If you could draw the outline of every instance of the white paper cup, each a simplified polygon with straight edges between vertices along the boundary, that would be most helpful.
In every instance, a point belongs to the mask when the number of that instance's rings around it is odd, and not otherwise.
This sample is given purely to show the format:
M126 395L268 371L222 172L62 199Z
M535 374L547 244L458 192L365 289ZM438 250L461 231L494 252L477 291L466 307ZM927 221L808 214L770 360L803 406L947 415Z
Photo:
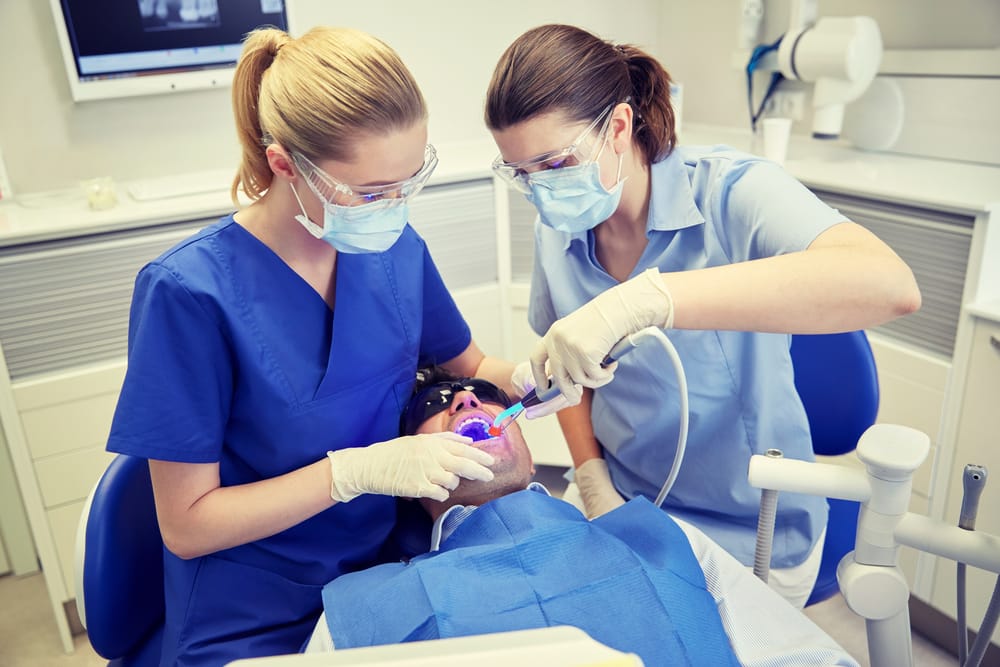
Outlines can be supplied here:
M763 156L779 164L784 164L787 152L792 122L791 118L766 118L761 121L763 138Z

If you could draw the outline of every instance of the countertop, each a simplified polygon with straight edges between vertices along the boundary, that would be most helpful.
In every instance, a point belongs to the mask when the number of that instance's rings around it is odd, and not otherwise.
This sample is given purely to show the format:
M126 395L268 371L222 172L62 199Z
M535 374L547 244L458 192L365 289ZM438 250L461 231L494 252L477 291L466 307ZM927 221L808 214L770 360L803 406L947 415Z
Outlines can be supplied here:
M785 167L794 176L810 187L877 199L974 215L1000 211L1000 168L976 164L861 151L841 144L814 140L806 136L792 135ZM58 238L181 221L222 216L233 210L226 182L215 192L147 201L135 201L128 193L128 182L117 185L118 205L107 210L89 211L83 192L75 190L31 194L0 203L0 247ZM489 167L497 151L493 142L487 140L437 145L440 164L428 185L442 185L491 177ZM756 140L749 130L685 123L681 137L682 144L726 144L743 151L756 152Z
M1000 211L1000 167L979 164L859 150L838 142L815 140L808 136L792 134L785 163L786 170L809 187L906 204L922 205L930 208L974 215L983 212ZM757 141L749 130L684 123L681 144L726 144L740 150L757 153Z
M966 307L969 313L975 316L994 322L1000 323L1000 299L991 299L989 300L977 301L970 304Z
M164 224L187 220L212 219L226 215L236 209L229 195L230 182L227 178L212 192L142 201L134 200L129 193L129 182L116 183L117 205L105 210L90 210L83 190L74 189L26 194L7 201L0 201L0 247L18 245L40 241ZM484 141L437 145L439 164L427 185L433 186L492 178L490 165L497 151L493 143ZM220 170L205 171L205 178L218 180Z

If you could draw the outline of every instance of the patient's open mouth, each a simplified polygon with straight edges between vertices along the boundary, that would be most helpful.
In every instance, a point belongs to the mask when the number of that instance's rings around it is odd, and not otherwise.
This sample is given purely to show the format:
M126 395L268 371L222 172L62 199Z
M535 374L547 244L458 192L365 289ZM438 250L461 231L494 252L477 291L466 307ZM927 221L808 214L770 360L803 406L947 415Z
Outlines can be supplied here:
M493 423L478 415L474 415L459 422L455 429L456 433L470 438L474 441L479 441L489 439L492 437L489 433L489 428Z

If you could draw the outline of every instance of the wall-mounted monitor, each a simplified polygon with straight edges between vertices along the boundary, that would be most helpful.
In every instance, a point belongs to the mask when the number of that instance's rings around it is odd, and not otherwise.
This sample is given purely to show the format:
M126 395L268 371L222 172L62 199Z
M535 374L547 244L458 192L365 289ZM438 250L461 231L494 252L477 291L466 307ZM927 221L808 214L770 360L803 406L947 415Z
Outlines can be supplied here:
M288 30L285 0L50 0L72 94L75 101L153 94L229 86L245 34L258 27L268 25Z

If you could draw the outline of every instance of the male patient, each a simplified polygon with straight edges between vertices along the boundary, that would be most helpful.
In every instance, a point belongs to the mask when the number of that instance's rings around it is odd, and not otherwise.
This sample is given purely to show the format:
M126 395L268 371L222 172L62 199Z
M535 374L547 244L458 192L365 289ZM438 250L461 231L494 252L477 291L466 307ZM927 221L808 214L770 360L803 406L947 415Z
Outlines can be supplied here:
M576 626L608 646L639 655L646 665L857 665L831 638L693 526L682 525L642 497L592 521L533 481L534 469L530 453L516 422L495 439L486 433L495 416L511 403L500 389L480 379L457 379L437 367L418 372L417 388L401 420L402 434L450 431L467 435L495 458L491 483L463 479L445 502L421 499L420 503L433 520L429 552L401 563L390 563L340 577L323 588L324 611L306 651L376 645L560 625Z

